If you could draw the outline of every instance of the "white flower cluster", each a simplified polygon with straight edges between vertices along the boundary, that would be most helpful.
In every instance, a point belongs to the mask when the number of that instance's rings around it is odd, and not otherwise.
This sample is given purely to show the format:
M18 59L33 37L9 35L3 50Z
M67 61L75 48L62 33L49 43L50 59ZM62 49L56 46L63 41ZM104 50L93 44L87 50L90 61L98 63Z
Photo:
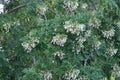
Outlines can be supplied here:
M91 36L91 30L87 30L85 33L85 38L87 38Z
M37 9L36 7L37 12L41 14L41 15L45 15L45 14L48 9L47 5L43 5L45 4L41 5L37 5Z
M117 52L119 50L112 47L109 48L105 50L107 51L105 53L110 55L111 56L115 55Z
M81 37L76 38L77 44L75 43L74 47L73 48L73 52L76 52L77 55L81 50L83 47L84 49L84 45L83 44L86 40L86 38L79 36Z
M80 72L78 69L74 69L64 75L63 78L66 80L76 80L76 79L78 76Z
M0 52L4 52L3 48L4 47L0 46Z
M120 68L116 63L113 67L112 76L116 77L120 77Z
M16 26L20 25L20 21L18 19L17 21L11 22L10 22L3 24L3 28L5 29L6 33L8 33L11 27L12 26Z
M82 6L83 9L85 9L89 6L88 5L87 3L83 3Z
M5 28L6 33L8 33L10 28L11 28L11 23L5 23L4 25L3 23L4 30Z
M22 44L21 42L21 44L28 53L32 51L32 49L36 47L37 44L39 44L39 40L40 38L38 34L38 31L40 31L36 29L32 29L26 36L21 39L23 42Z
M92 46L95 50L99 49L101 45L101 42L97 40L95 40L93 45Z
M77 79L75 80L91 80L89 79L85 76L81 76Z
M95 42L95 46L94 44L95 48L95 49L99 49L101 45L101 43L102 42L99 41Z
M58 56L60 59L61 60L63 60L65 55L62 51L57 51L54 53L54 57Z
M39 38L37 37L30 37L29 40L26 41L22 43L21 44L28 53L32 51L32 49L36 47L36 46L39 42Z
M104 37L108 39L111 39L115 34L115 30L114 29L110 29L112 30L104 31L102 32Z
M52 80L52 73L51 73L47 71L41 71L42 75L44 79L45 80Z
M64 27L67 31L68 32L72 32L70 33L79 35L81 31L82 32L85 31L85 27L87 27L83 24L79 24L78 22L73 22L70 20L68 21L66 21Z
M44 15L48 8L47 6L41 6L40 8L40 12L43 16Z
M75 0L76 1L66 0L64 2L64 8L66 8L71 12L75 10L76 10L79 5L77 1Z
M101 25L101 21L95 17L92 19L91 18L88 24L90 26L98 29Z
M17 20L12 23L13 27L15 25L16 26L20 25L20 21L18 20Z
M104 78L98 79L101 80L108 80L105 76Z
M54 44L56 44L60 46L64 46L65 42L66 44L67 39L67 35L63 34L58 34L55 36L53 36L53 38L51 42Z

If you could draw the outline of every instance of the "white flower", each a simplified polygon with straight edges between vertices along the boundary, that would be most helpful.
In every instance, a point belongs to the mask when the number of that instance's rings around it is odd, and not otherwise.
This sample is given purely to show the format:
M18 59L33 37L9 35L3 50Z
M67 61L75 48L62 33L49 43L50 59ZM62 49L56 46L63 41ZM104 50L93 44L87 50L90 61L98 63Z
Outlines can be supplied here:
M90 26L98 29L101 25L101 21L95 17L92 19L91 18L88 25Z
M0 52L4 52L3 48L0 44Z
M24 42L20 44L24 47L25 51L26 49L28 53L31 52L32 48L33 47L29 45L31 44L27 42Z
M116 30L112 29L108 31L104 31L102 32L104 37L108 39L110 39L115 35L115 31Z
M9 31L11 27L11 23L6 23L4 24L3 25L3 26L6 31L6 33L9 32Z
M37 5L37 9L36 7L37 12L41 14L41 15L45 15L45 14L48 9L47 5Z
M94 40L94 42L92 46L95 50L100 48L101 44L101 42L97 40Z
M84 49L84 44L83 44L86 40L86 38L80 36L76 38L76 42L74 43L73 50L71 51L76 52L77 55L81 50L83 47Z
M65 55L62 51L58 51L54 53L54 57L58 56L60 59L61 60L65 59L64 58L64 54Z
M26 42L21 43L21 44L28 53L32 51L32 49L36 47L36 46L39 42L39 40L29 40Z
M100 40L99 42L98 40L95 44L95 49L99 49L101 44Z
M84 24L80 24L76 22L72 22L71 20L67 21L66 20L64 27L67 31L68 32L72 32L70 33L79 35L81 31L82 32L85 31L85 25Z
M89 6L88 5L87 3L83 3L82 6L83 9L85 9Z
M53 38L51 42L54 44L56 44L60 46L64 46L65 42L66 44L67 39L67 35L62 34L58 34L55 36L53 36Z
M32 51L32 49L36 47L37 44L39 44L39 39L40 39L37 35L36 37L38 30L34 29L30 31L29 34L28 34L24 37L28 40L23 41L21 44L23 47L28 53Z
M51 73L47 71L41 71L42 75L44 79L45 80L52 80L52 73Z
M108 80L105 76L104 78L98 79L101 80Z
M40 12L42 15L46 15L45 14L48 8L47 6L40 6Z
M86 40L86 38L79 36L81 37L76 38L77 42L80 43L80 44L85 42Z
M85 33L85 38L87 38L91 36L91 30L87 30Z
M2 4L0 4L0 14L4 12L4 5Z
M31 37L30 39L20 44L23 46L23 47L28 53L32 51L32 49L36 47L36 46L39 42L39 38L35 37Z
M85 25L83 24L78 24L76 27L78 26L78 29L83 32L84 30L85 32Z
M39 43L39 38L37 37L31 37L31 39L30 37L31 41L37 44Z
M85 76L81 76L77 79L75 80L89 80L91 79L87 79L89 78Z
M16 26L20 25L20 21L18 20L14 22L13 21L12 25L18 25Z
M70 71L71 72L65 73L66 74L62 77L66 80L76 80L76 79L78 76L80 72L78 69L74 69Z
M112 76L117 77L119 77L120 75L120 68L116 63L113 67L112 74Z
M105 53L110 55L111 56L115 55L117 52L119 50L111 47L105 50L107 51Z
M64 3L64 7L68 9L68 10L72 12L72 11L76 10L79 5L77 1L71 1L65 0Z

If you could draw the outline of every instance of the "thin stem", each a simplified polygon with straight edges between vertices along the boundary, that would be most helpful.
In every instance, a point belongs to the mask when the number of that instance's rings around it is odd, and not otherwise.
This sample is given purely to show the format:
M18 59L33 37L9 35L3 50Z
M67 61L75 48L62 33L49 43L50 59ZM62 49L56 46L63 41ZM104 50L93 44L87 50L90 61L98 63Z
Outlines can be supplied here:
M47 16L46 18L45 12L43 15L45 19L46 20L47 20Z
M33 57L33 61L34 65L36 64L36 60L34 55Z
M26 6L28 4L22 4L24 5L20 5L14 8L7 12L7 14L13 12L14 12L14 11Z

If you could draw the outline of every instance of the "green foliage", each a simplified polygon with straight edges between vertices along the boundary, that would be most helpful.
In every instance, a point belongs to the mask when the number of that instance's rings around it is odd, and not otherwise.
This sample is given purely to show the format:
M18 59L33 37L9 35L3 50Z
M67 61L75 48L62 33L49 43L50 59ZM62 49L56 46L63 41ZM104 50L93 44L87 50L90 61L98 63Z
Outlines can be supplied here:
M114 80L114 78L120 76L120 47L120 0L9 0L11 1L5 5L5 12L0 14L0 21L1 19L0 26L0 80L80 80L82 77L82 80L86 79L89 80L103 80L106 78L109 80Z
M19 80L43 80L40 74L35 71L35 70L31 68L29 69L24 69L24 71L22 71L26 74Z

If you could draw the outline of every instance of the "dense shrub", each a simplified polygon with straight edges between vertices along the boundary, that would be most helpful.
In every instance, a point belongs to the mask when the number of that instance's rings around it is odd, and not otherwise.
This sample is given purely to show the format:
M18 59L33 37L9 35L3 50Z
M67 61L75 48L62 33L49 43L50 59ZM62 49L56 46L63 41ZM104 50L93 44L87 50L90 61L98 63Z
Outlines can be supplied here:
M3 80L113 80L120 76L120 18L120 0L10 0L8 3L4 2L4 11L0 15L0 73L0 79Z

